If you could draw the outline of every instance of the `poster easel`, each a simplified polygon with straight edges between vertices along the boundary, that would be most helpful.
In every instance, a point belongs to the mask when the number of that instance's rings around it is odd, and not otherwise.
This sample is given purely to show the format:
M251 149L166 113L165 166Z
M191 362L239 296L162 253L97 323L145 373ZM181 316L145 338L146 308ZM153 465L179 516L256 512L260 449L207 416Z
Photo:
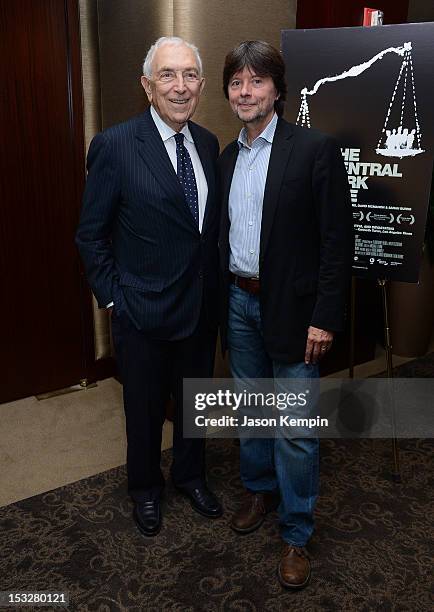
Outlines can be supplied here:
M386 361L386 370L388 379L393 379L393 367L391 338L387 297L388 281L385 279L377 279L377 283L381 291L382 298L384 329L384 337ZM356 278L352 276L351 291L351 312L350 337L349 378L354 378L355 344L355 307L356 285ZM392 404L391 408L392 426L392 436L393 468L392 477L395 482L401 482L399 448L398 442L396 434L395 409L392 387ZM383 20L384 14L380 11L375 11L376 15L370 15L374 9L365 9L364 21L363 26L379 26L383 24ZM370 11L369 16L366 11Z

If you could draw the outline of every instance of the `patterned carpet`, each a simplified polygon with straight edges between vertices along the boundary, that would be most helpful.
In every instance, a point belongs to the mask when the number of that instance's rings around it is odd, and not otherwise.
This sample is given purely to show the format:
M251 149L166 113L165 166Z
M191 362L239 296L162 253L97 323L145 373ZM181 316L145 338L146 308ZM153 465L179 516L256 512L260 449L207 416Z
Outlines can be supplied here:
M317 529L308 549L312 559L313 577L310 585L301 592L287 592L278 584L276 573L281 547L276 514L269 515L259 531L245 536L237 536L228 528L228 519L243 497L238 474L238 447L230 440L213 440L208 443L208 463L210 483L225 505L225 516L215 521L205 519L193 512L185 499L177 495L169 481L163 503L164 523L158 538L144 539L131 520L132 507L126 493L126 470L121 467L0 509L0 590L53 590L70 592L70 611L180 612L347 611L425 612L432 609L430 591L432 584L434 507L433 503L433 440L406 440L400 442L402 484L395 484L390 477L392 462L391 442L382 440L321 440L321 493L316 512ZM401 376L434 376L434 354L398 368ZM163 467L167 476L172 451L163 453Z
M395 376L403 378L434 378L434 353L430 353L424 357L412 360L393 369Z
M186 611L222 612L346 610L430 611L430 586L433 544L429 537L433 527L431 442L407 440L401 444L404 484L398 485L389 480L390 443L379 440L348 441L322 440L322 474L321 495L317 508L317 531L309 547L313 566L313 580L306 590L294 593L283 590L275 578L281 548L276 514L269 515L260 530L247 536L237 536L227 527L227 520L242 496L238 473L238 450L231 440L210 441L208 450L210 481L225 505L226 516L215 521L209 521L192 512L186 500L175 493L171 485L166 488L163 529L156 539L143 539L130 519L131 506L125 492L126 482L124 467L118 468L0 509L0 590L64 590L70 593L70 609L80 611ZM164 454L164 468L167 474L171 451Z

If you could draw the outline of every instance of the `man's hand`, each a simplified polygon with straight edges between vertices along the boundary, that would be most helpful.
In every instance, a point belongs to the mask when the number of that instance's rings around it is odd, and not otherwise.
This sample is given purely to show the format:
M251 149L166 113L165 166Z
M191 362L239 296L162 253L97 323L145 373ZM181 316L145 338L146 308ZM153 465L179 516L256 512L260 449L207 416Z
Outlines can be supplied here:
M306 345L305 360L305 364L316 364L320 358L324 356L326 352L330 349L333 341L334 332L323 330L309 325L308 332L308 337Z

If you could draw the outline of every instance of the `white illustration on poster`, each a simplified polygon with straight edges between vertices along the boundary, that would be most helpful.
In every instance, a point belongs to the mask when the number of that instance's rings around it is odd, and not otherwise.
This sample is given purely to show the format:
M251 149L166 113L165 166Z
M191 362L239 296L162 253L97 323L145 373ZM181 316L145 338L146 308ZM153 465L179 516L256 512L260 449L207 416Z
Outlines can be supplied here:
M296 124L311 128L310 116L307 96L313 96L323 84L359 76L387 54L394 53L402 58L399 72L390 101L381 133L375 150L377 154L389 157L396 157L401 158L416 155L425 152L421 147L422 134L419 122L417 109L414 72L412 58L412 42L405 42L402 46L386 48L366 62L353 66L340 74L323 78L317 81L313 88L309 90L305 86L301 91L301 102ZM393 127L389 125L392 109L398 108L399 100L401 101L399 124ZM411 88L411 92L408 96L407 93Z

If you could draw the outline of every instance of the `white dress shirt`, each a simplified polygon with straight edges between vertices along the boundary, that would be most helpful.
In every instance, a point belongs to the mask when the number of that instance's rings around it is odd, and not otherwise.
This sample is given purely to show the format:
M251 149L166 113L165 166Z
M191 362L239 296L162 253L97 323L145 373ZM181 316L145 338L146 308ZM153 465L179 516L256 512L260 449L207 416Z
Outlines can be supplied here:
M199 231L202 231L203 220L208 192L208 188L206 179L199 156L196 149L194 142L187 124L180 131L184 136L184 144L190 155L194 171L198 193L199 221ZM151 115L163 141L173 167L176 174L177 170L176 142L174 136L176 132L162 120L152 105L151 108Z

